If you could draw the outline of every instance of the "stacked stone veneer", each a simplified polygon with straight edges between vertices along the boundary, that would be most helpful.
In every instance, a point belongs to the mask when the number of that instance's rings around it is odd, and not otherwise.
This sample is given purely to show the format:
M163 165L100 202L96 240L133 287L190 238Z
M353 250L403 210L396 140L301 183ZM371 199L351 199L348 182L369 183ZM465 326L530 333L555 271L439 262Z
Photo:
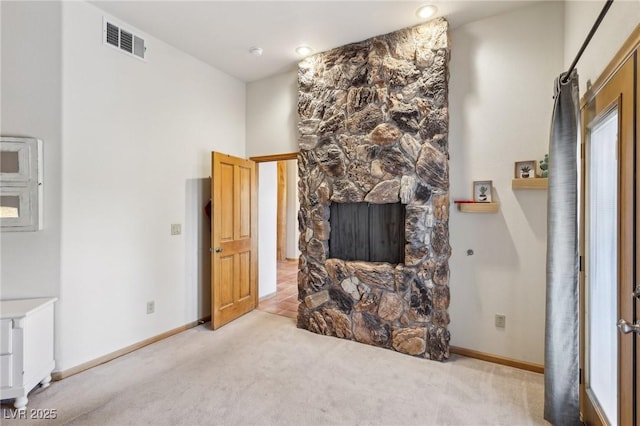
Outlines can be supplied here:
M447 107L449 46L448 25L443 18L418 26L318 54L304 60L299 66L299 197L300 257L298 278L299 296L298 326L317 333L349 339L431 359L443 360L449 357L448 307L449 303L449 230L448 111ZM328 242L330 235L330 206L332 202L406 203L405 244L405 264L376 263L330 259Z

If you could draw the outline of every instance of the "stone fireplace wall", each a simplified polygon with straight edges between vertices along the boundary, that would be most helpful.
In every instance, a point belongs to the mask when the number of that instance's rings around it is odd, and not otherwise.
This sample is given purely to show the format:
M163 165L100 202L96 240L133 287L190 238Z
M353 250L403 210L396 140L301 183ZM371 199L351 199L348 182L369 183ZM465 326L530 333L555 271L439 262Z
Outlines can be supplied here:
M300 257L298 278L299 298L298 327L318 333L353 340L435 360L446 360L449 355L448 309L449 301L449 247L448 88L449 37L447 20L437 19L421 25L311 56L300 63L298 73L299 95L299 198ZM406 205L405 234L405 264L346 261L330 258L328 242L331 229L330 204L346 202L393 203L401 202Z

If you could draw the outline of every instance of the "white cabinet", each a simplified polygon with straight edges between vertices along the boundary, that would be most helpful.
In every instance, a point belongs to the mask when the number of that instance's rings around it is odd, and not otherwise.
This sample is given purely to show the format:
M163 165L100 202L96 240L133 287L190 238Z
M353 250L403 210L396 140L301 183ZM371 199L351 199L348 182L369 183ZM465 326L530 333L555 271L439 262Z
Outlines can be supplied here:
M24 409L28 401L27 394L38 385L45 387L49 385L51 380L51 373L55 367L54 354L54 305L56 298L4 300L0 301L0 396L2 400L9 399L15 399L14 407L18 409Z

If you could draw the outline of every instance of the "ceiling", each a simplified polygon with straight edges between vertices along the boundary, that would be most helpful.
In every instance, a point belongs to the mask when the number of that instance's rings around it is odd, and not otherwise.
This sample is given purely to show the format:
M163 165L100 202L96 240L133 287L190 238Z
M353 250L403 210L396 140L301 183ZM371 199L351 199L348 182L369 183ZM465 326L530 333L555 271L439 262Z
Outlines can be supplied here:
M316 53L421 23L414 11L426 1L241 1L211 1L91 1L95 5L126 24L164 41L226 73L248 83L289 70L301 59L293 50L299 45L308 44ZM534 1L504 1L430 1L439 8L436 16L446 17L452 28L480 19L534 3ZM263 47L264 53L259 58L248 51L253 46ZM149 45L148 58L153 56L153 46Z

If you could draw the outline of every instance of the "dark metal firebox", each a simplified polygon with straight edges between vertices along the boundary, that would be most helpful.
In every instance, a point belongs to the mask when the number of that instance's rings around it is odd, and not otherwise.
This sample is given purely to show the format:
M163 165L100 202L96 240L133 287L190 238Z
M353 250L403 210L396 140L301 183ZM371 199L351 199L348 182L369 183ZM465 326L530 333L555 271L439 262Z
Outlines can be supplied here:
M331 230L329 242L329 257L350 261L386 262L396 264L404 262L405 242L405 207L402 203L381 204L359 203L332 203L330 207L330 220Z

